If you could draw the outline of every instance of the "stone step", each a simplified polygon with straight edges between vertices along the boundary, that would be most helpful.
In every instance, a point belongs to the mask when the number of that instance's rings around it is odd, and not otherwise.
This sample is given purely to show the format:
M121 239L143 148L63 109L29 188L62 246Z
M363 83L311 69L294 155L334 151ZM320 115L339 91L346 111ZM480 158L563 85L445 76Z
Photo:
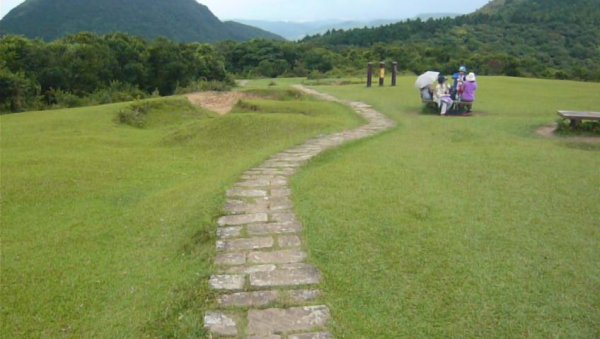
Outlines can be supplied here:
M286 222L262 223L248 225L247 230L248 234L253 235L283 234L290 233L299 233L302 229L302 224L293 221L291 222Z
M209 284L212 289L219 290L226 290L230 291L235 290L243 290L245 285L245 275L221 274L223 275L212 275L209 280Z
M268 222L269 218L267 213L254 213L252 214L243 214L224 216L219 218L217 222L219 226L232 226L248 224L255 223L264 222Z
M320 305L318 306L308 306L283 309L275 308L263 310L248 310L248 323L247 334L250 336L262 336L276 334L285 334L303 331L309 332L322 329L326 326L330 318L330 313L327 306Z
M286 249L288 250L268 251L257 251L249 252L247 256L247 262L250 264L278 264L299 263L303 261L306 257L306 253L302 251L295 249Z
M253 250L258 249L269 248L273 247L274 243L273 237L270 236L266 237L262 237L242 238L221 240L217 240L216 246L218 251L232 251Z
M320 290L268 290L266 291L240 292L221 295L217 297L217 304L222 308L258 308L263 307L277 303L283 303L288 305L292 304L297 305L302 305L315 300L320 296Z
M291 266L288 268L279 268L275 270L266 272L257 272L249 275L250 282L250 286L254 288L275 287L289 286L312 285L320 283L320 272L314 267L305 264L301 266Z

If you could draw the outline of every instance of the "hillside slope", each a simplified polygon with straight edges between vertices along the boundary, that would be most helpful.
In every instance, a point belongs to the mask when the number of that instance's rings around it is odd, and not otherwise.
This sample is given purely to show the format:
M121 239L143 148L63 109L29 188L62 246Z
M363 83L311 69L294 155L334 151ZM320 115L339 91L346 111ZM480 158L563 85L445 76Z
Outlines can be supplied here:
M503 63L502 70L493 73L510 75L531 74L561 78L570 77L581 79L600 79L600 15L600 0L497 0L491 2L475 13L451 19L427 20L413 20L371 29L357 29L309 37L303 41L329 46L353 46L368 47L378 44L399 46L412 52L418 52L425 57L435 54L438 64L447 64L455 58L483 60L493 55L494 63ZM541 74L540 63L550 74Z
M215 42L225 40L245 41L254 38L283 39L279 36L257 28L244 25L223 23L206 7L193 0L129 0L125 1L113 0L28 0L15 8L0 21L0 34L21 34L31 38L41 38L48 41L79 32L86 31L102 34L118 31L150 39L162 36L181 42Z

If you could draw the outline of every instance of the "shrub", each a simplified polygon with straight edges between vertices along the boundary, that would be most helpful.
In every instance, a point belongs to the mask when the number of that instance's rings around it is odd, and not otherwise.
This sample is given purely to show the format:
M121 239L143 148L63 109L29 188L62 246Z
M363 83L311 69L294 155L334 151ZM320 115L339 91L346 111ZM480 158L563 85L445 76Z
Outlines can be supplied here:
M119 110L117 117L119 123L128 125L133 127L140 128L145 128L147 121L147 116L152 107L152 103L148 101L136 101L130 105L125 109Z
M175 92L177 94L184 94L197 92L210 91L229 91L234 85L234 81L231 79L224 81L208 81L202 80L193 82L186 86L182 87L178 86Z
M47 91L45 95L48 103L49 107L54 108L69 108L83 106L87 105L91 102L89 98L86 99L78 96L70 92L60 89L55 89L51 88L51 89Z
M147 98L148 94L136 87L130 84L117 81L111 81L109 87L97 90L90 97L90 101L99 104L104 104L136 100Z

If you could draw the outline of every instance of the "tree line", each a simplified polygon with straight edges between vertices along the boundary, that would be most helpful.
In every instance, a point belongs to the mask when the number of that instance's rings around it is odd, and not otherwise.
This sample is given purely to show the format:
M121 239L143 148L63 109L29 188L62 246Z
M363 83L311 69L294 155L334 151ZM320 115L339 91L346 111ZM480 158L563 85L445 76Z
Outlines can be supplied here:
M600 81L600 33L588 27L600 25L600 17L592 14L580 15L575 12L563 13L554 8L549 17L532 9L528 20L520 17L525 14L520 11L491 15L482 13L451 19L416 20L370 29L356 29L342 32L333 31L298 42L255 40L244 42L227 41L215 44L178 43L162 38L150 41L120 33L99 36L91 33L79 33L49 43L10 35L0 37L0 112L18 111L105 103L128 100L153 95L168 95L189 90L208 88L228 88L235 78L270 77L309 77L363 75L368 62L397 61L401 72L419 74L429 69L451 74L464 64L480 75L500 75ZM548 4L561 5L553 0Z
M40 109L56 106L76 106L80 98L96 97L96 103L103 103L134 99L152 94L169 95L174 93L178 87L184 87L198 81L231 81L225 69L223 57L210 45L193 43L189 44L176 43L162 38L149 42L140 38L118 33L101 36L90 33L81 33L48 43L39 40L31 40L23 37L10 35L0 38L0 110L13 112L31 109Z

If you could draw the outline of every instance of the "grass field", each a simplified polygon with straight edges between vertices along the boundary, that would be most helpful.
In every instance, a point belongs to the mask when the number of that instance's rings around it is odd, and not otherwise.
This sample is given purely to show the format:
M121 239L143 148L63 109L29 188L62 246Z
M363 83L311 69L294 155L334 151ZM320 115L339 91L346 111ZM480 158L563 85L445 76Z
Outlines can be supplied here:
M421 105L411 77L401 79L398 88L365 88L361 85L317 87L341 98L365 101L397 121L399 126L390 132L331 151L316 159L293 179L294 198L299 216L304 221L311 260L322 270L324 297L332 310L334 335L347 338L450 337L568 337L595 338L600 334L600 151L600 144L584 143L565 138L541 138L534 133L537 128L555 121L557 109L598 110L600 84L508 78L481 78L474 118L453 118L419 114Z
M247 169L260 163L270 155L299 143L312 136L362 124L351 111L343 106L294 97L282 92L276 92L278 100L251 100L253 112L218 117L191 107L184 99L174 98L156 102L145 118L145 128L136 128L116 122L117 113L130 105L126 103L76 109L21 113L1 117L2 268L1 277L1 337L179 337L202 336L202 319L205 309L212 301L207 282L212 269L215 241L215 218L221 214L225 190Z
M474 118L449 118L420 114L421 106L411 77L401 77L397 88L365 88L361 85L317 87L342 98L366 101L398 122L396 130L328 152L312 161L292 180L297 213L304 223L310 259L323 273L324 300L332 310L334 335L349 338L446 337L597 337L600 333L600 145L566 138L541 138L533 131L554 121L557 109L598 110L600 84L508 78L481 78ZM347 109L335 104L318 102L278 90L302 79L250 81L250 90L270 98L245 101L224 118L193 108L178 98L156 101L140 129L115 122L117 116L129 103L76 109L26 113L1 116L2 261L1 271L1 333L7 337L202 337L202 315L213 299L207 285L214 253L215 218L221 214L225 191L243 171L262 162L266 157L312 136L359 125L360 121Z

